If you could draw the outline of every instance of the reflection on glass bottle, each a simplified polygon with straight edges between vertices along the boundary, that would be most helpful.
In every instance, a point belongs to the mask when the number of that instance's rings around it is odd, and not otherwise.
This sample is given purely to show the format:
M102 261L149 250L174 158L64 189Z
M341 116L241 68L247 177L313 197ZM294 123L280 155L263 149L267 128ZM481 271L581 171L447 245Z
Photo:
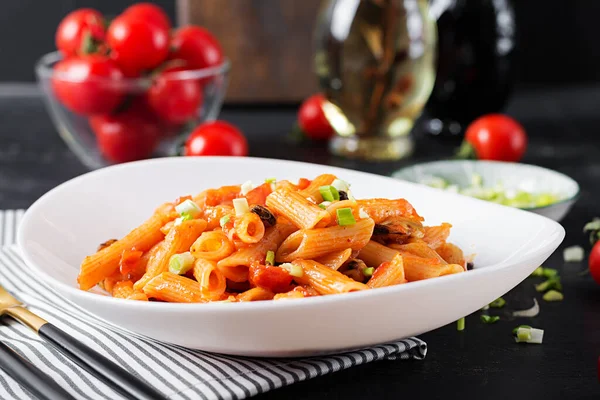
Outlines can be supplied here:
M432 134L453 136L460 134L471 121L484 114L501 111L509 97L514 78L514 56L516 41L516 34L514 13L510 0L430 0L430 12L433 18L437 20L438 38L437 72L435 85L426 107L426 130Z
M435 21L429 17L427 0L327 0L317 22L315 63L320 85L329 101L323 109L337 134L331 142L331 149L334 153L350 157L375 160L398 159L410 153L412 149L412 141L409 135L415 121L421 113L432 89L435 78L435 50L436 36Z

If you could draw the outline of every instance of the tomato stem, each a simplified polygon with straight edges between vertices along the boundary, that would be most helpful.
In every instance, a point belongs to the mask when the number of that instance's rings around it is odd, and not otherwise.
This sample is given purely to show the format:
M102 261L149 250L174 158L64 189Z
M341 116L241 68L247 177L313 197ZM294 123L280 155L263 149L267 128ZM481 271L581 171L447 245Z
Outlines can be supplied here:
M456 153L455 156L456 159L477 159L477 156L474 148L467 140L463 141L460 147Z

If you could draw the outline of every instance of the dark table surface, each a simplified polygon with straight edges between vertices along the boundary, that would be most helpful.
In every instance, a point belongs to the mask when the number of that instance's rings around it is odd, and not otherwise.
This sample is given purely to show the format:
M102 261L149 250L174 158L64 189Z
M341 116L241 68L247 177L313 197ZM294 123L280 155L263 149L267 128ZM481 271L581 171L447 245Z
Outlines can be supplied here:
M585 245L586 240L582 233L584 223L600 213L600 88L569 88L553 90L523 90L516 93L507 111L522 122L531 137L525 162L551 168L570 175L581 184L581 197L563 223L568 235L559 249L544 265L560 270L563 281L565 301L557 303L541 302L541 312L536 318L504 319L493 325L483 325L477 312L467 318L465 331L457 332L454 323L421 335L430 347L425 361L384 361L353 368L280 389L258 397L266 400L275 398L298 399L454 398L501 399L600 399L600 384L598 380L598 358L600 354L600 288L590 277L577 274L585 268L585 262L565 264L562 259L562 248L576 244ZM56 134L35 87L17 85L0 85L0 209L26 208L45 192L63 182L87 171ZM225 108L221 117L240 126L248 135L252 156L289 159L328 164L387 175L400 167L414 162L451 157L454 144L419 136L415 157L401 162L373 164L350 161L330 156L324 146L290 141L287 137L295 118L295 110L291 108L271 107L236 108ZM535 280L529 278L505 296L511 309L529 308L533 301ZM511 330L521 323L545 329L543 345L517 345L512 338Z

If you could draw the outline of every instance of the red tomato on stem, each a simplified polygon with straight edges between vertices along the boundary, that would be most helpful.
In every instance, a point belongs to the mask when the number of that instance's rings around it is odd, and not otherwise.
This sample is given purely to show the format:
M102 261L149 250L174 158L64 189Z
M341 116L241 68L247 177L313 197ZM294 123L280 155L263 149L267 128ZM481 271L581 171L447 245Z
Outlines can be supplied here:
M106 56L96 55L89 55L80 57L76 56L60 61L54 67L54 71L51 81L52 88L59 101L66 107L72 111L79 114L88 115L112 112L120 103L123 97L123 91L120 82L123 78L123 74L116 64Z
M101 115L92 117L89 122L96 135L97 141L101 152L105 158L114 163L120 163L138 160L146 158L151 155L157 144L160 136L160 128L158 124L141 111L140 107L133 106L124 112L112 115Z
M195 118L202 103L203 97L202 87L199 81L195 79L189 79L180 77L177 73L189 69L184 66L167 67L158 74L148 92L148 103L156 114L164 121L170 124L181 124Z
M187 26L178 29L174 32L171 41L171 50L170 59L177 59L186 61L189 67L193 69L199 69L217 66L222 64L224 59L222 49L216 38L207 30L197 26Z
M131 15L121 15L111 22L107 32L107 42L111 50L111 56L123 70L127 76L132 77L139 75L144 71L153 69L161 64L167 57L169 53L169 30L162 26L150 23L139 17L135 14Z
M144 2L135 4L125 9L121 15L133 16L133 17L141 19L159 26L164 27L169 32L171 28L171 23L168 16L163 10L163 9L156 5L148 2Z
M62 53L64 57L69 57L82 54L82 51L85 46L86 35L95 42L102 42L105 38L104 16L98 11L90 8L83 8L74 11L65 16L58 26L55 36L55 41L57 49Z
M201 124L191 133L186 142L184 154L187 156L244 156L248 155L248 145L246 139L240 130L234 126L224 121L215 121Z
M516 162L520 161L526 151L527 143L527 136L523 127L515 120L505 115L499 114L489 114L479 118L470 124L466 130L464 143L458 155L465 158L472 157L473 153L479 160L491 160L512 162Z
M331 138L335 133L324 113L322 106L325 101L325 97L321 94L316 94L305 100L301 106L298 113L298 124L305 135L312 139L322 140Z

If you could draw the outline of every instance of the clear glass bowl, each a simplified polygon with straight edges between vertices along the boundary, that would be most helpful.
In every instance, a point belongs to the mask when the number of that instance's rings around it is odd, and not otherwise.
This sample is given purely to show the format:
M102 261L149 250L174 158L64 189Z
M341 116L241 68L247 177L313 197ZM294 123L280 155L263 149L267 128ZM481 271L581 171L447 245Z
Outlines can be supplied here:
M43 94L46 105L57 130L68 146L85 165L92 169L100 168L114 163L103 156L98 145L95 134L89 122L90 115L80 115L66 108L58 99L53 89L52 81L57 80L73 82L75 78L60 75L54 71L53 66L63 58L57 51L45 55L38 61L35 68L39 86ZM163 133L158 144L150 157L160 157L177 155L179 149L190 130L199 123L216 119L220 111L227 87L230 68L230 63L227 59L220 66L202 69L169 73L169 80L197 80L201 82L203 98L195 116L185 123L176 126L159 124ZM94 84L113 88L118 87L119 92L123 92L124 101L142 101L152 84L152 79L148 77L121 80L117 82L104 78L94 79ZM154 121L159 121L158 116L152 116Z

